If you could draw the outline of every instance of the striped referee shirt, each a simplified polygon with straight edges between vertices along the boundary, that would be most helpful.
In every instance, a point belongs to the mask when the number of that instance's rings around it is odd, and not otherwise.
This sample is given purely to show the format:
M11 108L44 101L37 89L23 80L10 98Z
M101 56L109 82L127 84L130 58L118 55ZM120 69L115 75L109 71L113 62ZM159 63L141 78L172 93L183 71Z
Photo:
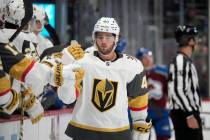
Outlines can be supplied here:
M201 104L199 94L199 89L197 72L195 67L191 59L186 55L180 52L179 52L175 58L172 61L169 66L169 72L168 91L170 104L170 108L173 109L180 109L191 114L190 112L193 112L201 110L200 109Z

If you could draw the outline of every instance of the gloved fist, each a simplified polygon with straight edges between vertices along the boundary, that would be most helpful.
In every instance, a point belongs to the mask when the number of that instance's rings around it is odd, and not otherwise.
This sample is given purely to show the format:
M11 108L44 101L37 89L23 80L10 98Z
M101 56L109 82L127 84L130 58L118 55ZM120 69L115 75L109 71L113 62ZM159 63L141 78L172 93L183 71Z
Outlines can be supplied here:
M84 55L84 51L81 47L81 45L76 42L72 42L70 46L68 46L68 49L67 47L69 53L72 55L75 60L77 60L81 59Z
M63 70L63 72L64 84L58 88L58 91L57 89L59 99L61 99L65 104L69 104L74 102L76 99L76 80L79 79L81 80L83 78L84 72L85 71L81 72L82 70L81 66L76 64L70 64L68 65L64 65Z
M133 140L148 140L149 138L150 130L152 126L151 120L150 122L141 121L137 121L133 123L133 133L132 131Z
M78 77L79 79L79 75L76 73L81 73L79 72L82 68L80 65L76 64L67 64L69 65L64 65L63 70L63 76L66 80L66 78L69 79L73 80L77 80Z

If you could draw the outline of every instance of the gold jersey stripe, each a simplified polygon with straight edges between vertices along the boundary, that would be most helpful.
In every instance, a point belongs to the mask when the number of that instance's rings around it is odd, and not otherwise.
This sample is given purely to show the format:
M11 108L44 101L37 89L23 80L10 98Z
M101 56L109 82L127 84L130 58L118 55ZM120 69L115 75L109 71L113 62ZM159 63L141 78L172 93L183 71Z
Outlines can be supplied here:
M23 77L25 73L31 65L33 61L33 59L30 59L25 57L24 59L23 59L18 63L12 66L12 67L9 72L10 75L14 78L19 80L23 80Z
M7 92L5 91L9 91L11 87L10 81L9 78L5 76L5 77L0 78L0 96L5 95L3 94Z
M63 76L62 70L63 72L63 64L59 63L55 66L54 71L54 81L57 87L58 86L62 86L63 85L63 81L64 81L62 74Z
M116 132L123 131L129 129L129 126L128 125L123 127L117 128L100 128L86 125L80 124L76 122L72 121L68 122L73 126L80 128L94 131L107 132Z
M131 99L129 101L129 107L134 108L140 108L144 107L148 105L148 93L145 94L141 96L135 97L137 98Z

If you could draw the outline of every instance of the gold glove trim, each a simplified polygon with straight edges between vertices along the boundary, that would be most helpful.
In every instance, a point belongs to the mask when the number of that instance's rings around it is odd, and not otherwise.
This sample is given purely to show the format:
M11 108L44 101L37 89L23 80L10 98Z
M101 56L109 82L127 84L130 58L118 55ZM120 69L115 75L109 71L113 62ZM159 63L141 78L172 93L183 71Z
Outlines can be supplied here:
M64 81L62 74L63 76L62 70L63 72L63 64L59 63L55 66L54 72L55 70L54 75L54 81L57 87L58 86L62 86L63 85L63 81Z
M23 107L25 111L29 110L34 104L36 100L36 99L35 95L33 95L31 94L28 100L23 102Z
M62 58L63 54L64 53L58 52L57 53L53 53L54 58Z
M134 123L133 125L133 129L134 129L142 133L146 133L149 132L152 126L152 123L151 122L147 123L146 122L144 123L139 122L141 123L136 122L138 123Z
M32 124L35 124L41 120L41 119L44 115L44 113L39 114L37 117L31 119Z
M25 96L28 96L32 94L32 89L30 88L28 88L26 89L21 93Z
M81 47L81 44L80 46L77 42L76 44L71 44L67 49L69 53L73 56L75 60L77 60L81 59L84 55L84 51Z
M48 61L42 61L41 63L46 65L51 68L53 67L53 64Z

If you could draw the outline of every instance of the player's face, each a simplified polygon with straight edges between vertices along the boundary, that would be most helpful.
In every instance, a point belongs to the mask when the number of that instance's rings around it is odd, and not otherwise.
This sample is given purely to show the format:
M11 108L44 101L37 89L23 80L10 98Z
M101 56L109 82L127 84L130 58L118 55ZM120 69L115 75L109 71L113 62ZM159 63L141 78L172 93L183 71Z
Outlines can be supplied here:
M98 32L97 34L96 32L96 38L95 36L96 40L96 44L98 48L98 50L101 54L106 55L110 54L113 50L115 43L115 36L111 33L102 32Z
M193 51L196 49L197 49L197 38L192 38L188 41L188 45L192 47Z
M145 69L150 69L153 65L153 56L151 55L145 55L141 60L142 64L144 65Z

